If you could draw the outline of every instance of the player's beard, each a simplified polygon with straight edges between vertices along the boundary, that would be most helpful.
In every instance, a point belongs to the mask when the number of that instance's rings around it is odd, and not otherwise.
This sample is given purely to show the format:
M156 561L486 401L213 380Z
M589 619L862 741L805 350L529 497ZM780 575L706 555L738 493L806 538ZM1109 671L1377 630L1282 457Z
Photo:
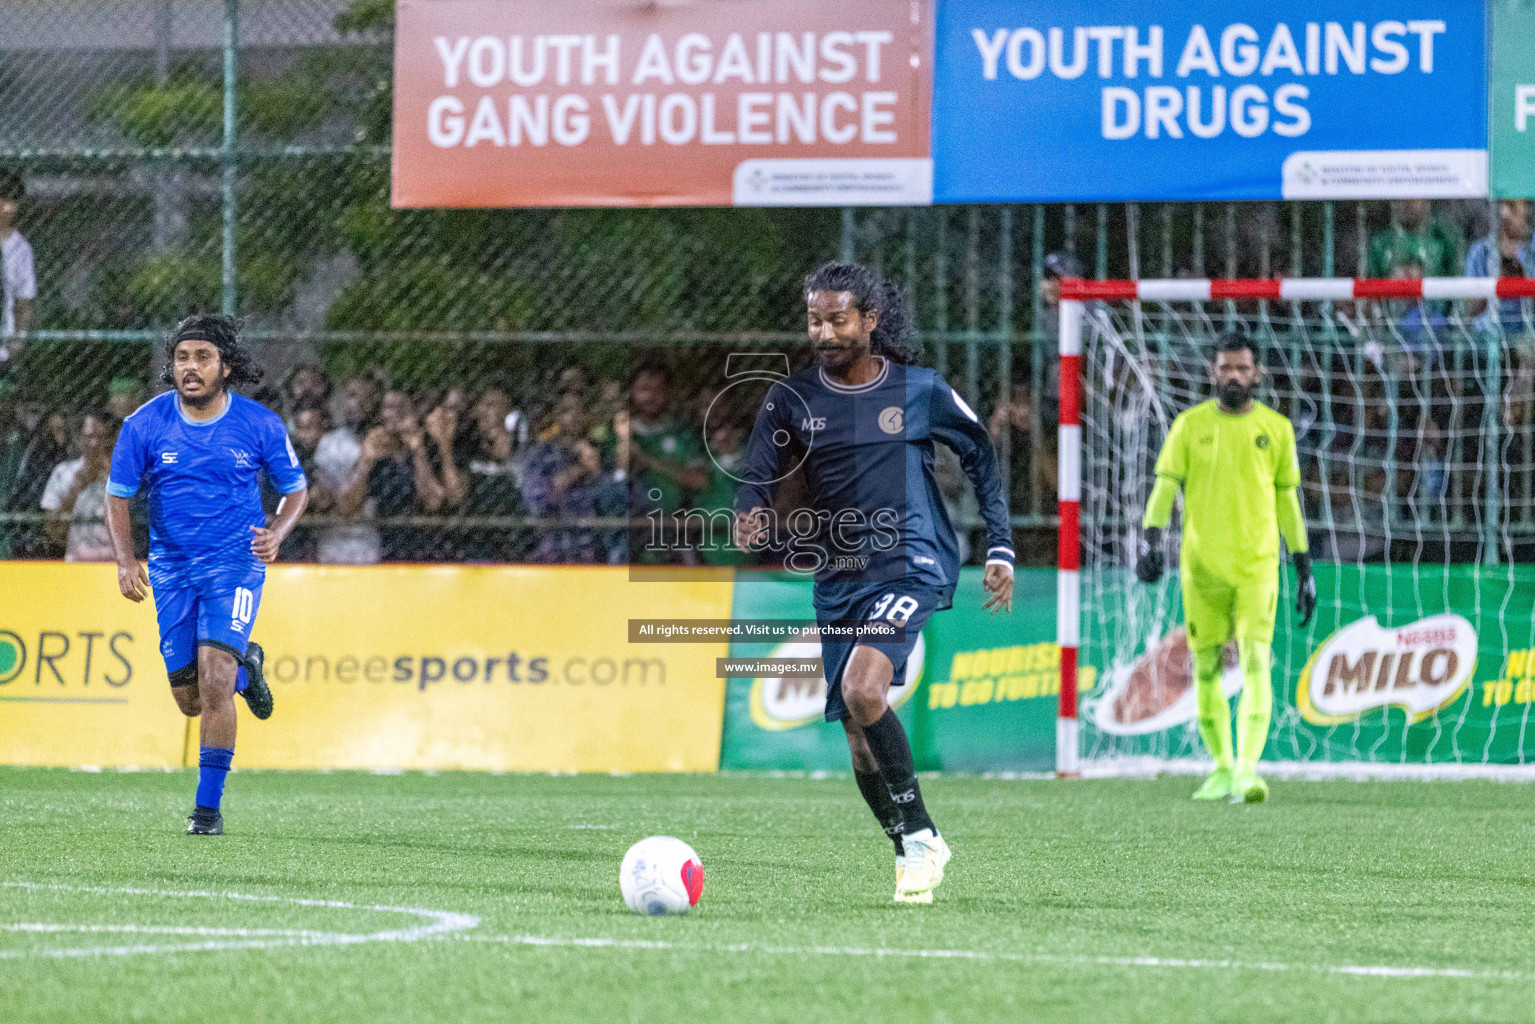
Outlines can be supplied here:
M1250 385L1244 385L1236 381L1227 381L1218 385L1217 394L1221 405L1225 408L1232 411L1240 411L1254 398L1256 391L1256 384Z
M817 345L814 350L822 370L835 375L847 371L857 362L868 349L867 345Z
M201 410L210 407L222 394L224 390L222 385L215 386L206 390L201 395L193 396L188 395L183 388L183 382L178 380L176 385L176 389L181 402L190 407ZM200 381L203 387L207 387L207 381Z

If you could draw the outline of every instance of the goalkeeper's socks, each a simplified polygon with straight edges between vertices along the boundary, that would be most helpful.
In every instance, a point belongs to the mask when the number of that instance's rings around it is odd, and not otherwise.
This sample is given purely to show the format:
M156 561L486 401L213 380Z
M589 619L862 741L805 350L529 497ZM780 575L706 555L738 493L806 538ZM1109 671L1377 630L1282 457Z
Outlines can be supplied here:
M245 666L243 663L238 667L234 691L237 694L243 693L249 685L250 680Z
M863 730L891 799L902 815L905 833L909 834L924 829L938 830L925 809L914 767L913 755L905 731L894 712L887 707L882 716Z
M1231 720L1229 703L1221 685L1222 661L1222 647L1216 646L1193 651L1199 733L1207 750L1218 768L1230 769L1233 765Z
M886 834L892 840L897 856L904 856L903 836L903 815L892 799L888 788L879 772L860 772L855 770L855 779L862 795Z
M218 748L203 746L200 750L200 770L195 802L198 807L215 811L219 810L226 778L232 762L234 749Z
M1237 757L1238 766L1253 771L1266 743L1271 718L1273 697L1270 664L1270 645L1241 639L1239 645L1241 670L1244 678L1244 685L1238 708Z

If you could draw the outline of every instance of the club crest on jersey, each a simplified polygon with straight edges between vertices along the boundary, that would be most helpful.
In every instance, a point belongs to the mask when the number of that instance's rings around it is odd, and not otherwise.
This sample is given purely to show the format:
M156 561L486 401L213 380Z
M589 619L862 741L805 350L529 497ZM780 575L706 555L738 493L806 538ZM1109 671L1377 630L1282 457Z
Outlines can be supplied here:
M904 425L904 410L897 406L886 407L880 414L877 421L881 430L888 434L900 434Z
M243 450L235 449L229 449L234 458L236 468L255 468L249 453Z
M1267 434L1260 434L1255 439L1255 445L1260 450L1266 450L1269 446L1270 440Z

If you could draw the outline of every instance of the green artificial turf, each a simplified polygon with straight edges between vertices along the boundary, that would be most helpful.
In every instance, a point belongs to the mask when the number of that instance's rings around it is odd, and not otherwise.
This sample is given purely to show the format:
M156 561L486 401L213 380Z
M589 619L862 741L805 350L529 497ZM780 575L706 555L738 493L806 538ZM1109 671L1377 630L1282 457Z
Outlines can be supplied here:
M229 780L223 838L182 836L194 775L0 769L0 791L0 1019L8 1024L123 1021L641 1021L776 1022L945 1021L1454 1022L1535 1020L1535 820L1529 786L1480 782L1277 782L1266 806L1195 805L1186 798L1198 780L1008 781L946 776L923 782L930 806L955 854L934 906L894 906L891 852L849 779L682 776L603 777L237 772ZM692 842L707 869L701 906L687 918L640 919L617 898L617 865L629 842L660 832ZM449 912L430 917L366 908L375 905ZM237 942L249 948L170 948ZM1390 968L1385 977L1344 968Z

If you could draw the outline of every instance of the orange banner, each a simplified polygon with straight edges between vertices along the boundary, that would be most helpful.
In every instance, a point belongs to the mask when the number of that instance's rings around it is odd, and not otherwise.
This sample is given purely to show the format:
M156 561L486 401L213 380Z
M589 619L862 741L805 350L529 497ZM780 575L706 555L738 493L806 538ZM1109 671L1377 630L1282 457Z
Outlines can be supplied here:
M393 152L393 205L403 207L753 205L814 206L926 204L933 198L929 130L933 39L933 0L711 0L677 5L608 0L475 0L400 0L397 8Z

